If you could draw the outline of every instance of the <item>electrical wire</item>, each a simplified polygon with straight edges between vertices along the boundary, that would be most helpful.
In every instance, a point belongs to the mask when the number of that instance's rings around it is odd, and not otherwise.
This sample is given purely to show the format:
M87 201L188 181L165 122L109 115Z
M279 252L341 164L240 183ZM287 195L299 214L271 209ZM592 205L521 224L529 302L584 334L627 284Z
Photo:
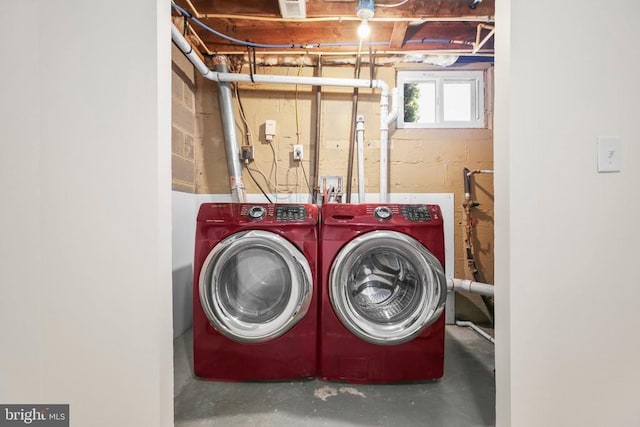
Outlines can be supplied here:
M277 159L275 151L271 142L269 145L272 151L273 157L273 161L272 166L276 165L269 174L269 176L274 175L275 179L275 182L270 179L262 170L258 163L254 162L256 168L255 172L259 173L264 179L271 192L275 197L277 201L279 197L279 192L291 193L291 190L287 189L281 189L277 181L278 168ZM248 145L253 145L253 136L249 126L241 96L240 95L239 87L236 83L234 86L234 92L240 115L242 121L245 129L245 134ZM236 71L240 72L241 70Z
M269 197L255 178L247 164L246 167L246 169L248 172L253 181L271 205L273 202Z
M238 83L233 84L236 100L240 114L241 119L243 123L244 131L244 135L247 145L252 145L252 137L246 116L244 111L244 107L241 100L239 92Z
M305 179L306 184L309 190L309 192L312 192L312 189L309 183L306 172L304 166L303 162L301 160L300 164L302 169L303 175Z

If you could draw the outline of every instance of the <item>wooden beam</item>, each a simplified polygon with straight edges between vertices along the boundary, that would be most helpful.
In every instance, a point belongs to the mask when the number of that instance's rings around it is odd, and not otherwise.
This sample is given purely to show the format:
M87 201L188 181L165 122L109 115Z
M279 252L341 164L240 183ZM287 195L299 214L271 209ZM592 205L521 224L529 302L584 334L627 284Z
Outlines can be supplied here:
M390 48L395 49L401 48L404 44L405 37L406 33L409 23L407 22L395 22L393 28L390 41Z
M470 0L424 0L409 2L399 7L393 8L376 8L375 17L411 17L417 20L426 17L487 16L493 16L495 12L495 0L484 0L474 9L469 8ZM277 18L281 17L277 0L254 0L250 1L226 0L189 0L201 15L212 14L241 14ZM338 16L356 18L356 0L349 2L331 2L315 0L306 3L307 17ZM191 11L190 5L184 0L176 0L176 3Z

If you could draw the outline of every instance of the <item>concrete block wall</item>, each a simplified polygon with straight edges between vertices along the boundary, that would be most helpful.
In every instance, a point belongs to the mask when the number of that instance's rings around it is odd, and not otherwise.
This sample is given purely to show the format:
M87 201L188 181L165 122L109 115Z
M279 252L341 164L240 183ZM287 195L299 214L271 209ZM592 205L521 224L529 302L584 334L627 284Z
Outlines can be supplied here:
M394 124L390 130L390 193L455 193L455 277L471 278L464 256L464 236L462 203L464 199L463 168L478 169L493 169L492 90L491 85L493 69L487 70L487 115L489 126L485 129L396 129ZM240 93L251 136L248 142L254 145L255 159L250 165L263 188L270 194L278 192L279 200L286 201L287 193L306 193L305 173L309 177L314 146L315 90L308 86L251 84L240 84ZM196 193L229 193L229 183L216 84L196 75ZM352 99L352 88L323 87L319 169L321 175L340 175L346 178ZM474 212L477 219L474 242L477 262L484 280L493 284L493 175L476 175L474 198L482 204ZM360 89L358 113L365 117L365 172L366 192L379 192L379 90ZM472 295L463 295L457 298L456 311L459 318L481 321L488 321L488 315L479 298ZM310 67L258 67L258 73L312 76L315 70ZM353 78L353 67L323 67L323 77ZM388 67L378 68L375 78L385 80L391 87L395 86L395 69ZM264 121L274 119L277 123L275 140L269 144L264 137ZM298 143L304 146L305 157L301 163L292 161L292 145ZM246 144L241 117L237 110L236 117L238 144ZM245 171L244 178L247 193L261 193ZM353 192L358 190L354 180Z
M184 56L175 45L172 45L172 190L191 193L195 193L195 74L193 66Z
M195 184L195 192L201 194L208 194L229 193L230 185L222 127L218 97L217 84L206 79L198 74L196 78L196 90L195 94L196 108L196 127L195 150L196 171Z

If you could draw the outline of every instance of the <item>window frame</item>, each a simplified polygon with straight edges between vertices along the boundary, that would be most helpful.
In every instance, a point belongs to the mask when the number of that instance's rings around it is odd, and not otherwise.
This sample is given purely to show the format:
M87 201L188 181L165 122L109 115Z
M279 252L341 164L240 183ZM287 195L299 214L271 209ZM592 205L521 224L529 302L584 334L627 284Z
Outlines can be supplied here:
M396 125L398 129L429 129L486 128L486 104L485 100L486 80L484 70L430 70L418 71L398 70L397 75L397 81L399 105L399 112ZM409 83L423 83L435 81L435 110L435 123L404 122L404 84ZM444 121L444 105L443 90L445 82L473 82L470 101L471 115L476 118L468 121Z

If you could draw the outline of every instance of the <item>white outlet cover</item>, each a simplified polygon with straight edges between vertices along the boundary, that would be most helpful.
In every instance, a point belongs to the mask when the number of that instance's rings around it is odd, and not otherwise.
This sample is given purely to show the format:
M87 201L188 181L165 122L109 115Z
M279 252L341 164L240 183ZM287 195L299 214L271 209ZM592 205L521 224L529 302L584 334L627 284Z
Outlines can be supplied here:
M598 172L621 172L621 137L597 137L597 150Z

